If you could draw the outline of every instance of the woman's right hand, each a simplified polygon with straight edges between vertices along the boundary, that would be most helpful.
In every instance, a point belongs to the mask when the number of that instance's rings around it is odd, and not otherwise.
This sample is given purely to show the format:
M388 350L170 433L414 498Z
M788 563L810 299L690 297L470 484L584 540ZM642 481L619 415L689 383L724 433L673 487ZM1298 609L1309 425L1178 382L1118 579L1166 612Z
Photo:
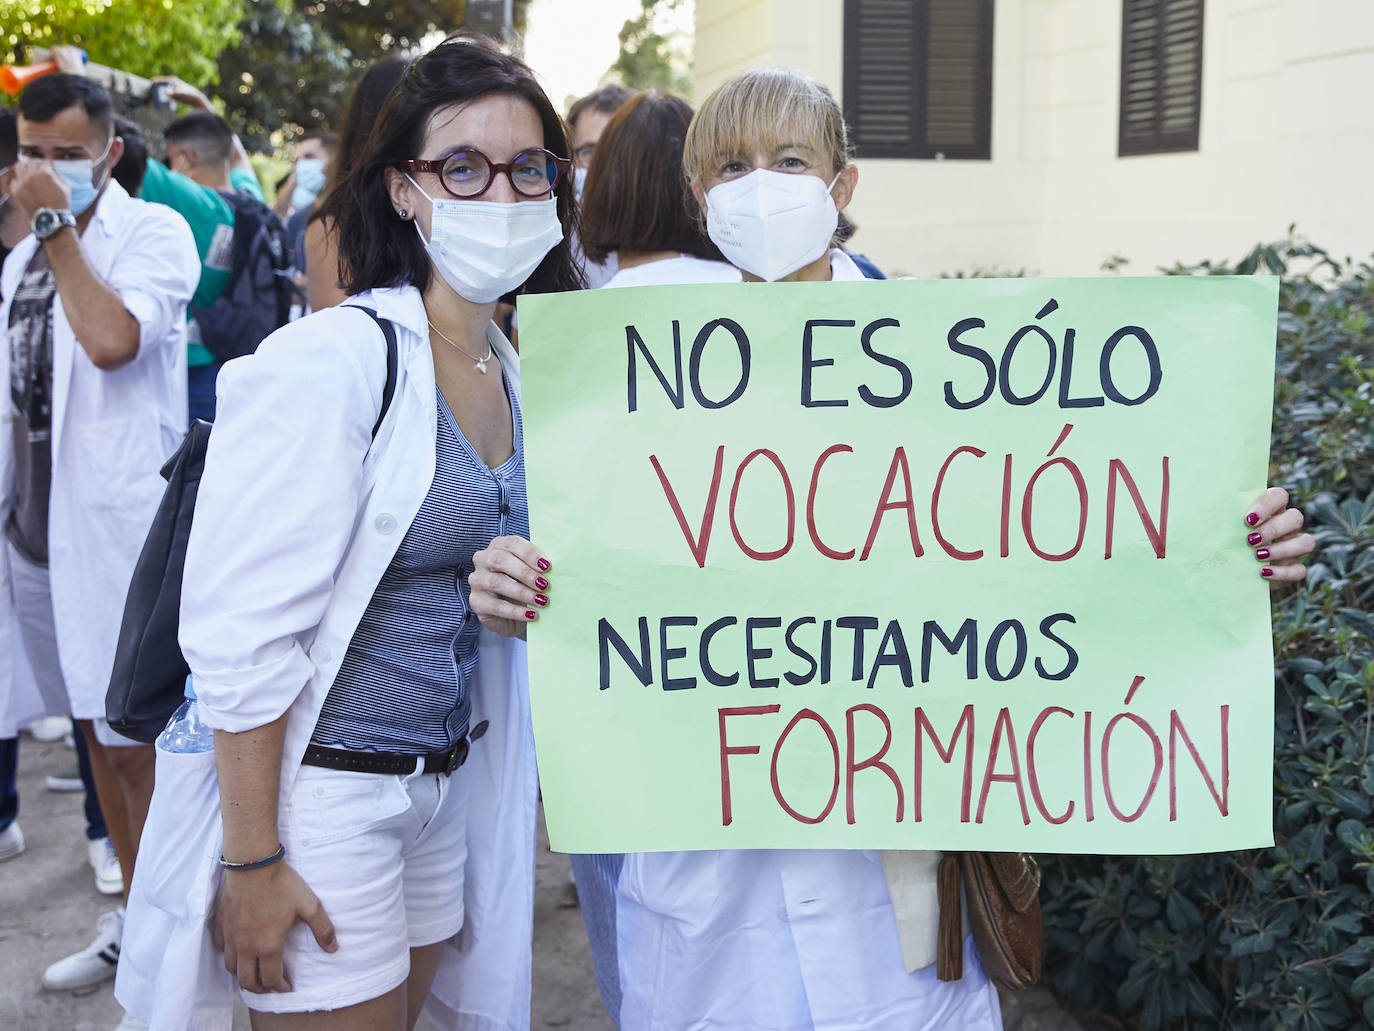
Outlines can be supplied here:
M493 539L489 546L473 555L474 570L469 576L469 606L485 627L503 636L525 639L527 624L537 618L538 610L549 605L549 560L527 540L517 536L501 536Z
M300 920L308 925L320 947L329 954L337 951L338 946L333 925L316 895L284 860L259 869L240 871L226 870L213 922L213 941L224 953L226 969L235 976L243 989L254 993L291 991L292 987L283 963L283 952L288 931Z

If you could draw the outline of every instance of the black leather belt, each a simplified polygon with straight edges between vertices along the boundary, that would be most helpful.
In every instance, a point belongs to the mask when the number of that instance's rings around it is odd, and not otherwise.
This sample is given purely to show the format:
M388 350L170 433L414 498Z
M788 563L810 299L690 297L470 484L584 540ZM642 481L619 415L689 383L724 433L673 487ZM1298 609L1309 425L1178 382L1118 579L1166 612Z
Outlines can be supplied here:
M378 774L406 775L415 772L420 755L388 752L359 751L329 747L310 742L301 763L308 765L351 772ZM488 730L488 721L482 720L452 748L443 752L423 754L423 772L427 774L442 773L448 776L464 764L470 754L470 743L479 740Z

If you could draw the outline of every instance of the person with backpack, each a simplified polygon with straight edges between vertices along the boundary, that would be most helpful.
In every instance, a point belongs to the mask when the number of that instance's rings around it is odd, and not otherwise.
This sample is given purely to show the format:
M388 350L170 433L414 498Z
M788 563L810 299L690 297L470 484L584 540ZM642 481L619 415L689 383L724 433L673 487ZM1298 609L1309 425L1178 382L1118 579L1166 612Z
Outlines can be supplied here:
M285 227L278 216L264 204L259 190L241 188L230 166L236 138L224 121L211 111L196 111L175 120L164 130L170 171L155 168L145 180L144 198L169 203L183 212L200 238L211 235L205 253L206 272L190 308L193 323L189 353L191 417L214 420L215 380L222 362L253 352L262 339L288 321L295 292L290 273L289 245ZM177 174L201 188L199 197L189 197Z
M62 687L77 728L86 738L99 799L127 884L131 881L152 779L153 751L111 733L104 718L106 690L128 581L163 490L158 469L181 437L185 423L185 310L201 271L190 229L175 212L130 198L110 174L124 147L113 131L112 101L104 88L84 77L54 73L30 83L19 100L19 157L8 186L10 200L30 216L30 232L8 256L0 276L0 321L8 340L0 350L0 381L9 384L7 431L0 435L0 518L4 519L10 590L0 597L0 624L15 631L38 682ZM50 988L71 989L98 983L115 973L123 920L122 909L103 915L91 945L49 967L43 979ZM9 667L0 668L0 698L9 699L12 679Z
M264 202L259 184L240 141L199 91L174 78L162 78L171 88L171 98L197 108L169 124L163 132L167 147L167 170L153 168L145 181L143 198L169 204L187 217L201 247L205 271L191 307L193 321L188 357L191 418L214 419L216 377L223 362L252 352L269 333L289 320L295 292L290 273L290 248L284 223ZM186 181L201 187L200 191L189 190Z
M189 1015L208 1020L230 972L258 1027L412 1028L427 998L450 1013L438 1026L523 1027L529 1019L536 779L522 646L481 630L465 606L473 556L501 534L528 535L517 355L490 320L498 298L514 291L565 291L581 284L565 237L574 217L569 150L561 118L526 65L483 38L460 35L420 57L387 100L364 155L324 204L336 234L348 302L293 321L221 375L219 420L210 436L185 555L178 638L192 673L197 721L214 729L212 753L158 750L157 790L142 846L163 861L135 885L117 998L154 1027L190 1027ZM385 334L358 308L365 305L394 326L398 360L388 406ZM210 776L196 791L164 789L193 766ZM193 822L206 832L190 842L181 833Z

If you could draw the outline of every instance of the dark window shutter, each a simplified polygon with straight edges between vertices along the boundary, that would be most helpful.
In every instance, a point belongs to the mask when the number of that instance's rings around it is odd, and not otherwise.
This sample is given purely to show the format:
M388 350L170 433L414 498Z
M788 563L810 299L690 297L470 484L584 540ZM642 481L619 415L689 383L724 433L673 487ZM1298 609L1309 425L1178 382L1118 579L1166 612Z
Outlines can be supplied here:
M1123 0L1123 19L1119 156L1198 150L1200 114L1204 0Z
M993 0L846 0L844 30L844 108L858 157L988 159L990 154Z

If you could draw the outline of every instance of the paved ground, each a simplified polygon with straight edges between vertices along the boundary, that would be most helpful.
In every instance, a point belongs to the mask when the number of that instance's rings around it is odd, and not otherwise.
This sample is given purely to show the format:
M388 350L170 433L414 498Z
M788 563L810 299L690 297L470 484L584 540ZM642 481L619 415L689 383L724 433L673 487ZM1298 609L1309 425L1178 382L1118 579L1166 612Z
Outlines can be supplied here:
M108 983L81 994L44 992L39 985L45 965L85 946L93 935L95 919L117 900L97 894L86 858L80 794L53 794L43 787L44 776L76 766L73 752L60 743L40 744L24 736L21 742L19 780L21 799L20 823L29 846L23 855L0 866L0 988L0 1029L7 1031L109 1031L122 1016ZM597 994L579 910L563 907L569 870L565 857L549 853L541 844L537 862L532 1030L556 1028L568 1031L613 1031ZM1003 1004L1008 1031L1079 1031L1080 1026L1059 1009L1047 992L1023 993ZM235 1031L247 1030L246 1012L239 1012Z

